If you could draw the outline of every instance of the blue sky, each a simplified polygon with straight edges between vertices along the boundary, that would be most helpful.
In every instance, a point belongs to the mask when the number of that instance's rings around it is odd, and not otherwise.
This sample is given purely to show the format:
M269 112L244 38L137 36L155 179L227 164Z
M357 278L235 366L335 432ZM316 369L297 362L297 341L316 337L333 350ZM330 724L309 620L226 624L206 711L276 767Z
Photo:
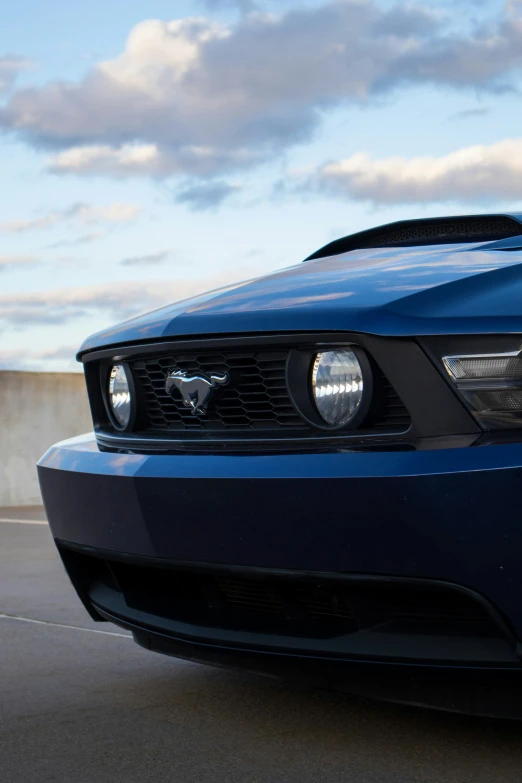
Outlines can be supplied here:
M333 238L377 224L409 217L522 209L522 143L519 84L522 61L522 5L516 2L412 3L341 0L306 2L144 2L132 0L78 4L21 0L2 9L0 32L0 161L3 189L0 213L0 368L74 370L73 352L87 334L146 309L212 287L291 265Z

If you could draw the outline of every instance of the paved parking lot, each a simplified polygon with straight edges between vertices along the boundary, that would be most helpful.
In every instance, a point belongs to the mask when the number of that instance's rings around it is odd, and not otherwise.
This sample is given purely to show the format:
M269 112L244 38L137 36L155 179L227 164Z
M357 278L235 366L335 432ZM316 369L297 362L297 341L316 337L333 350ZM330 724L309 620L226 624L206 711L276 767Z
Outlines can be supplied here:
M145 783L149 781L273 783L335 781L383 783L479 783L522 782L522 724L463 717L372 703L178 661L145 652L116 627L92 622L78 602L56 556L42 511L33 509L0 509L0 522L0 780L12 783Z

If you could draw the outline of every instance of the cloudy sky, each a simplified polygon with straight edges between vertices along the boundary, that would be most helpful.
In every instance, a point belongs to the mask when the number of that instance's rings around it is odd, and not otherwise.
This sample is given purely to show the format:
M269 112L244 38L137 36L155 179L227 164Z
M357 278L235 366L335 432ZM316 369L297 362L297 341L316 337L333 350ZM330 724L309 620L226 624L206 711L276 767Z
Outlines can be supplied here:
M19 0L2 6L0 36L0 368L74 370L73 353L86 335L141 311L196 292L294 264L331 239L381 223L409 217L522 209L522 143L520 73L522 62L522 4L516 0L441 0L430 2L375 0L119 0L74 3L64 0Z

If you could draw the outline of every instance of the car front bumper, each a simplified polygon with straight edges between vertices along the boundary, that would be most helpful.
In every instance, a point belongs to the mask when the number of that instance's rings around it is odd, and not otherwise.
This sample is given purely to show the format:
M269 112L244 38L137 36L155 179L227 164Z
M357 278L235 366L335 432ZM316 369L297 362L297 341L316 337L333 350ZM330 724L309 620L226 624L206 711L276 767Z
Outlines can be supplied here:
M100 450L93 435L79 437L52 447L38 464L40 482L51 529L73 583L96 619L109 619L133 630L136 640L146 647L197 660L277 672L293 669L290 660L298 661L295 672L326 665L330 676L351 663L350 690L357 690L356 681L380 681L374 672L398 666L409 671L442 668L521 672L519 640L522 639L522 529L518 501L522 475L522 445L509 445L393 452L207 455L206 454L132 454ZM363 597L364 628L335 640L179 616L133 599L154 568L252 580L303 580L328 586L332 582ZM404 625L380 634L383 629L372 627L368 594L375 605L374 582L383 595L406 585L413 594L425 588L443 594L449 604L465 595L491 618L498 634L451 631L439 624L413 633ZM110 582L118 568L134 569L130 592ZM398 667L393 669L394 690L400 680Z

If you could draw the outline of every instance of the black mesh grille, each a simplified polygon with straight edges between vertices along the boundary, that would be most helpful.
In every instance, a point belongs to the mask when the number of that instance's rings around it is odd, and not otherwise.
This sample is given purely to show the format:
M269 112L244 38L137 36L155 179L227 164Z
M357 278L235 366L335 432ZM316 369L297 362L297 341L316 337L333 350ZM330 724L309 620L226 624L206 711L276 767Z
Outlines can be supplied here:
M159 356L131 362L135 378L143 390L146 404L149 427L155 430L257 430L302 428L305 424L290 400L286 386L285 373L287 350L272 351L212 352ZM180 369L191 373L228 373L230 379L228 385L215 389L205 415L193 415L191 410L184 406L180 392L176 388L170 396L165 391L165 377L171 369Z
M311 617L325 617L354 620L353 612L343 591L333 590L330 585L307 584L290 586L271 581L234 578L224 578L217 576L215 580L215 584L224 602L230 606L253 612L260 612L284 616L289 613L289 607L292 603L294 613L303 613Z
M212 574L141 566L112 562L111 569L128 605L149 613L203 625L217 625L242 630L248 629L263 632L278 632L313 637L322 637L355 632L361 629L376 627L383 631L396 630L416 634L435 633L494 636L499 634L498 627L484 607L468 595L450 586L398 585L386 580L355 584L340 580L323 580L295 575L291 580L274 576L256 577L224 572Z
M265 431L284 431L298 436L324 435L324 432L308 425L291 402L286 383L286 364L289 348L275 350L227 351L210 350L206 352L166 354L136 359L130 363L145 413L138 431L194 433L201 432L261 434ZM180 392L175 387L170 395L165 392L165 381L168 373L176 368L191 374L202 373L206 375L228 373L229 383L214 390L205 414L194 414L185 406ZM406 430L410 422L409 413L385 377L375 367L374 378L380 394L380 403L359 432L380 432L386 429Z
M467 596L455 591L441 588L437 590L374 586L352 588L335 582L314 583L308 582L287 583L275 580L256 580L238 577L226 578L216 576L214 583L226 605L253 612L259 612L284 616L290 614L297 616L304 613L308 616L356 621L358 626L370 625L374 622L403 622L448 623L477 625L488 620L481 605L473 602Z
M445 222L422 223L418 224L413 223L403 228L384 232L373 237L366 243L361 243L360 248L369 247L426 244L430 239L438 243L443 242L480 241L500 239L522 233L522 226L505 217L494 217L482 219L462 219Z

